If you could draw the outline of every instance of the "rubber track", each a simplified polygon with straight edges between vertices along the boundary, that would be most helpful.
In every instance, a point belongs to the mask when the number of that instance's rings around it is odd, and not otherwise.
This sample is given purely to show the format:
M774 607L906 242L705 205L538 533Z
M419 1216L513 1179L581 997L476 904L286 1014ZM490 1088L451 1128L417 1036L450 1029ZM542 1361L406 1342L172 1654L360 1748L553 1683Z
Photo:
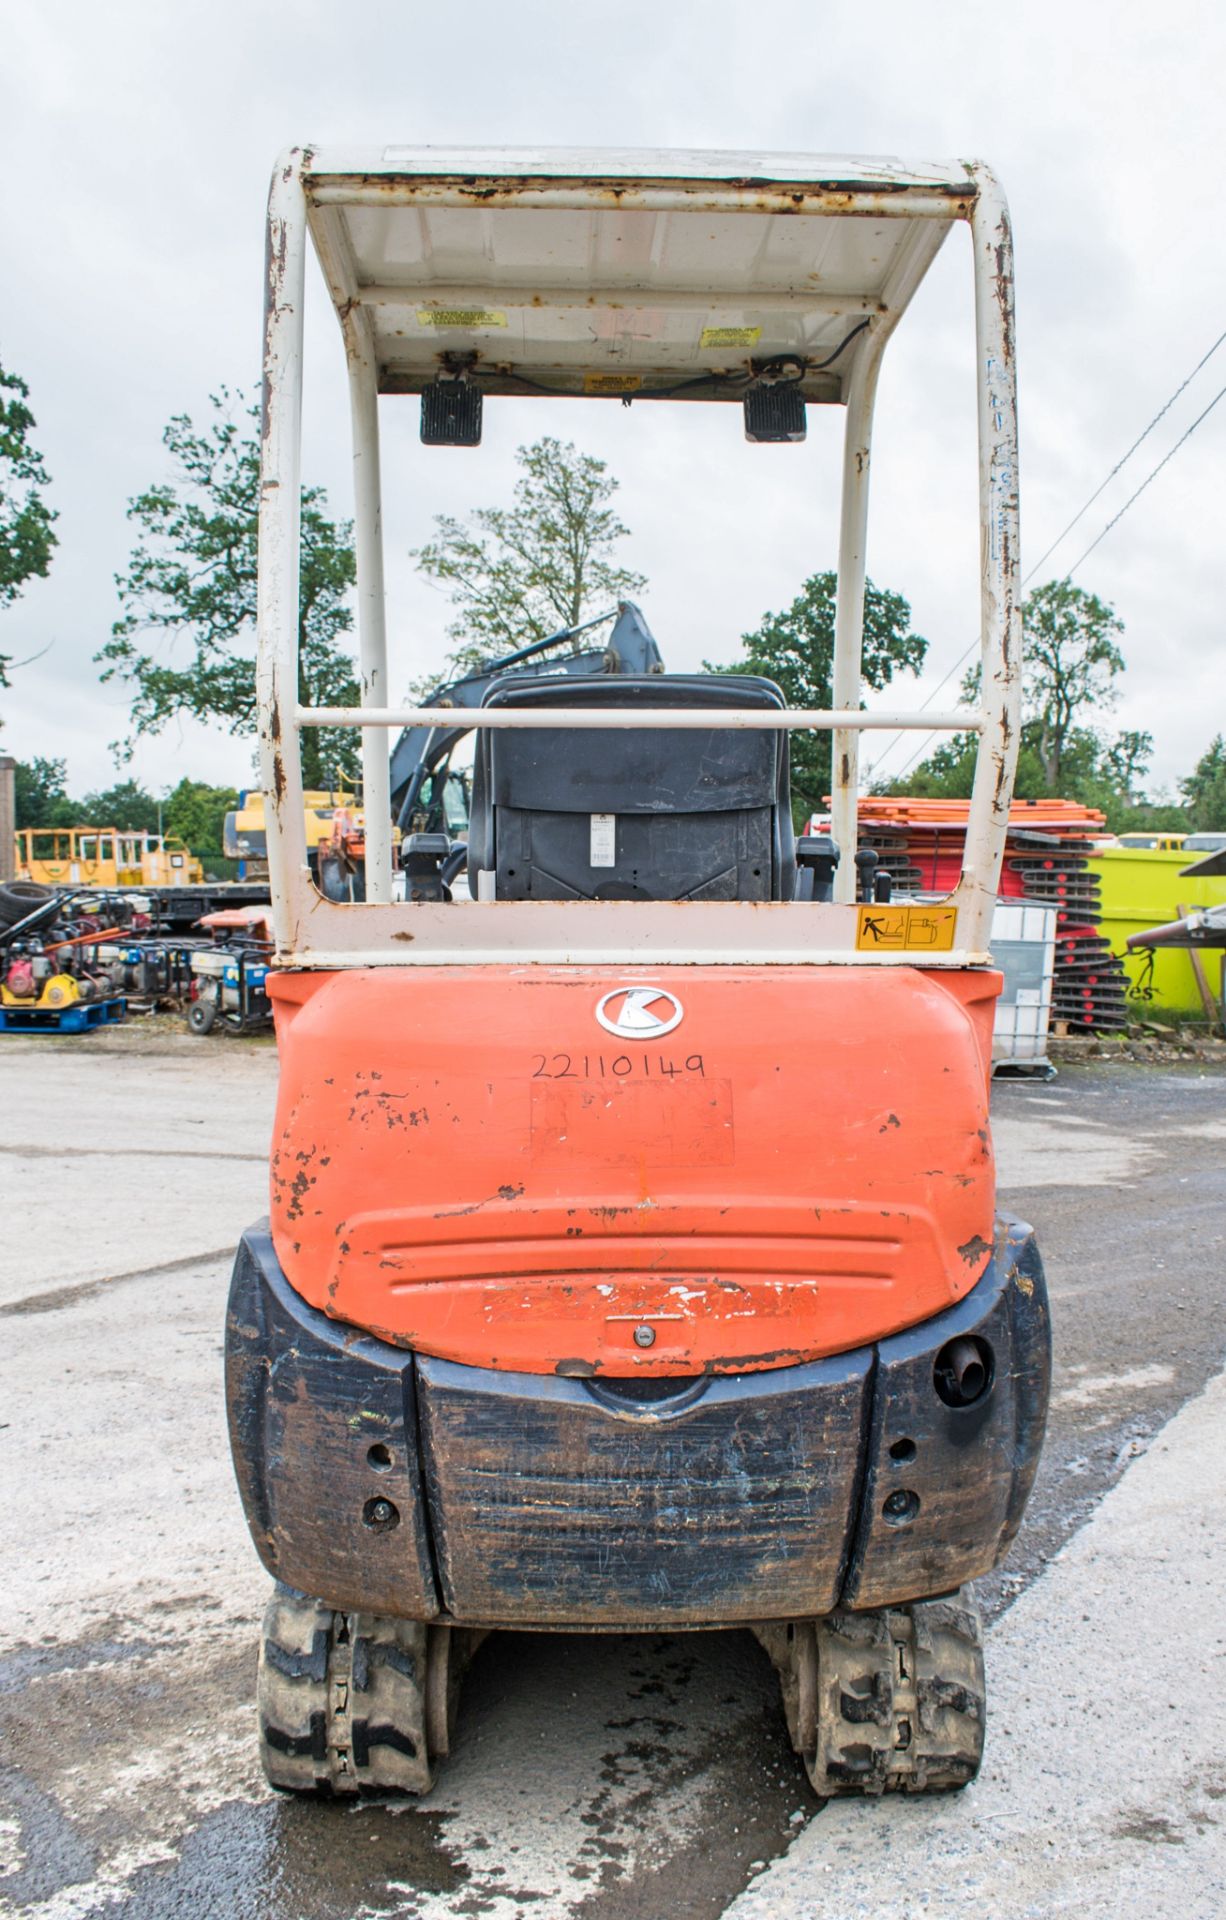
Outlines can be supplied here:
M433 1782L425 1725L426 1628L421 1624L340 1612L278 1584L263 1622L257 1688L261 1756L266 1776L275 1788L303 1793L348 1794L362 1791L424 1793Z
M815 1623L818 1677L815 1750L804 1758L815 1790L822 1796L944 1791L963 1787L976 1776L982 1758L985 1727L985 1693L981 1622L969 1589L952 1598L866 1613L838 1613Z

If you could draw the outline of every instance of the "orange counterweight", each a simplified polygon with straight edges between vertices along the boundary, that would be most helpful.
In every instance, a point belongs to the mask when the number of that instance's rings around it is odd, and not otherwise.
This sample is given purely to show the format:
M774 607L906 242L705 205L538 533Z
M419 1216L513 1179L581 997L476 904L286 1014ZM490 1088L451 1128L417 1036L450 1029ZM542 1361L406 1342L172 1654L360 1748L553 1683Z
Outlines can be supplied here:
M859 967L425 967L270 974L282 1068L271 1169L271 1230L284 1273L303 1299L341 1321L429 1355L484 1367L579 1376L733 1373L785 1366L861 1346L938 1313L971 1290L989 1261L994 1227L994 1167L988 1123L988 1079L996 972Z

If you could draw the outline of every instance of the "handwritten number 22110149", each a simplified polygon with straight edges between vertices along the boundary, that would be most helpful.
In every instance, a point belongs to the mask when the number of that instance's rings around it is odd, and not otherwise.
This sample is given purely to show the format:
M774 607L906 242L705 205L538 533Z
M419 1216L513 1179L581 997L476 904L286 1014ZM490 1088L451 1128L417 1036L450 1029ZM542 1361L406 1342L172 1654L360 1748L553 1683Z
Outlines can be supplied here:
M705 1077L704 1058L699 1054L692 1054L682 1061L661 1055L643 1054L607 1056L603 1054L578 1056L560 1052L551 1055L535 1054L532 1078L577 1079L584 1080L642 1078L664 1080L687 1075Z

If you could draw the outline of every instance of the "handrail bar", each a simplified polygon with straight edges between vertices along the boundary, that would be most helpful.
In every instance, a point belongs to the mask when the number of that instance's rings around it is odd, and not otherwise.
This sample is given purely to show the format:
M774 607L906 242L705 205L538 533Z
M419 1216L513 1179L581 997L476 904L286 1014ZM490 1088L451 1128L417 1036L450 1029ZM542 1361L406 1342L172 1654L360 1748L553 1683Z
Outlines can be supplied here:
M627 707L539 708L490 707L469 709L455 707L397 708L313 707L298 705L293 712L296 727L404 727L613 730L675 730L742 729L771 731L896 730L900 729L982 733L987 723L982 712L870 712L842 709L807 709L656 707L641 710Z

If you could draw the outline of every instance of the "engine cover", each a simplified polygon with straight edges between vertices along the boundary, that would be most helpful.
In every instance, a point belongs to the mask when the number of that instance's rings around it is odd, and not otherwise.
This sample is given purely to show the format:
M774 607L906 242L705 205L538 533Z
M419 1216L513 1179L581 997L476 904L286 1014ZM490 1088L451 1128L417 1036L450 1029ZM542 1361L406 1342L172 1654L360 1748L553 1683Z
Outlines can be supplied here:
M859 966L636 968L461 966L270 974L282 1073L272 1155L271 1220L276 1251L292 1287L323 1312L418 1352L463 1364L576 1377L729 1373L798 1364L850 1349L916 1323L966 1295L984 1271L992 1249L995 1185L988 1121L988 1060L998 974Z

